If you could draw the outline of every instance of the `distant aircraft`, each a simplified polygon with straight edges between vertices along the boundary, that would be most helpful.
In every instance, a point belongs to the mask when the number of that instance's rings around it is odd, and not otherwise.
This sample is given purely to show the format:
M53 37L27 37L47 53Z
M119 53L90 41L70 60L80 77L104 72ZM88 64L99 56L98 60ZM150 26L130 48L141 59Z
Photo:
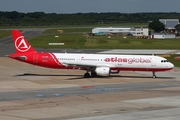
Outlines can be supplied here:
M14 42L16 53L14 54L10 54L9 57L20 61L39 66L51 68L62 69L74 69L85 70L86 72L84 75L85 78L92 77L94 77L98 75L101 76L110 76L111 72L113 74L117 73L118 74L120 70L129 71L149 71L153 73L153 78L156 78L155 72L171 70L174 66L172 63L168 62L168 60L162 57L157 56L143 55L119 55L97 54L85 54L59 53L43 52L39 52L35 51L22 34L17 30L12 30L12 35Z

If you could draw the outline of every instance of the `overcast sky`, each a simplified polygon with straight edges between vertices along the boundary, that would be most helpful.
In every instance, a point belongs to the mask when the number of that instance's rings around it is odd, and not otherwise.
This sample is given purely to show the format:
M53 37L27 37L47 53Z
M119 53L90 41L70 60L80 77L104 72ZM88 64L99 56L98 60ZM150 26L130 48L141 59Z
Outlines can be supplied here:
M99 13L104 12L115 12L128 13L147 12L180 12L180 0L0 0L0 11L16 11L25 13L30 12L36 12L55 13L84 13L95 12Z

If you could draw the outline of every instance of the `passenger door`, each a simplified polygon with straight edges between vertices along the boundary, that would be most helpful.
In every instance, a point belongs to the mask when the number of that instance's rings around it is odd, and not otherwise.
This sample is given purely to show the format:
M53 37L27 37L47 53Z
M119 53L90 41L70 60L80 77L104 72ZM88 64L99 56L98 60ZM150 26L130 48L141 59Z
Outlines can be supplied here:
M152 57L151 66L156 66L156 60L157 59L153 58Z
M33 62L36 63L38 63L38 54L34 54L33 58Z

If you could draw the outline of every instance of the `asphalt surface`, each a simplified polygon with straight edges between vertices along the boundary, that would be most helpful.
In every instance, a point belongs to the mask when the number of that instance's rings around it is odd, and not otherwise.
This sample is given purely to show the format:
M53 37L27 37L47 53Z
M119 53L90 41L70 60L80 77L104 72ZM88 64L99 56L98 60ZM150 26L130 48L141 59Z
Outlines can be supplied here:
M179 101L180 97L180 71L177 69L167 72L157 73L157 78L155 79L151 78L152 73L148 72L127 72L121 71L120 74L112 75L109 77L83 78L84 71L72 70L57 70L38 67L20 62L7 58L0 58L0 99L0 119L11 120L61 120L107 120L111 119L116 120L122 119L123 120L160 120L164 119L169 120L178 120L180 116L179 109L180 111L180 105Z
M0 97L0 102L4 101L23 100L28 100L37 98L41 97L46 98L60 97L65 96L78 96L92 94L101 94L107 92L122 92L133 91L148 90L158 88L178 87L180 87L180 82L174 81L173 82L169 82L157 83L155 84L151 82L134 83L122 84L118 84L100 85L96 85L92 87L94 88L87 89L79 87L63 88L46 89L36 90L31 90L18 92L14 92L0 93L1 99Z

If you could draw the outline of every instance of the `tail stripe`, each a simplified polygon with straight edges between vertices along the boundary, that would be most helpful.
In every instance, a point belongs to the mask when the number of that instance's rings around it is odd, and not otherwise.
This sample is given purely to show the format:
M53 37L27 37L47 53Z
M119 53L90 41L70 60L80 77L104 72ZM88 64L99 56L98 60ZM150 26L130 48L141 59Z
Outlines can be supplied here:
M49 53L53 59L58 65L62 66L62 65L55 56L54 54L50 53Z

